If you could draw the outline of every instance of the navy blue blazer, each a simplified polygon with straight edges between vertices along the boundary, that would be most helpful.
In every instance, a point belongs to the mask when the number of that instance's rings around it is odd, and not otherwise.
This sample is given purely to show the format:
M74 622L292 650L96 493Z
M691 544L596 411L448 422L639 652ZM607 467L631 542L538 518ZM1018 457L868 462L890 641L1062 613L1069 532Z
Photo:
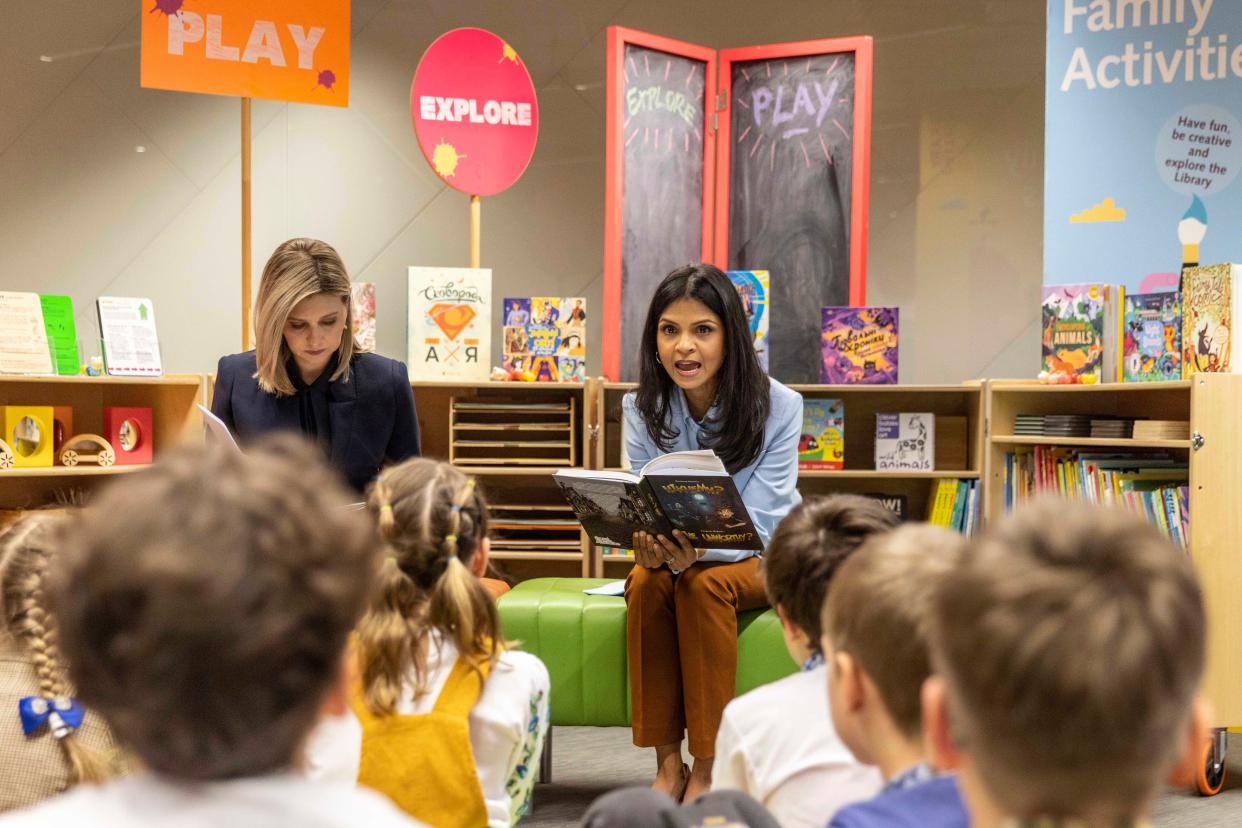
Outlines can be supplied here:
M419 430L412 390L404 363L371 353L354 354L347 379L330 382L329 391L331 462L357 491L362 492L385 464L396 463L420 454ZM218 365L211 408L243 445L274 429L301 432L299 402L295 396L277 396L261 390L255 377L256 359L254 350L221 358Z

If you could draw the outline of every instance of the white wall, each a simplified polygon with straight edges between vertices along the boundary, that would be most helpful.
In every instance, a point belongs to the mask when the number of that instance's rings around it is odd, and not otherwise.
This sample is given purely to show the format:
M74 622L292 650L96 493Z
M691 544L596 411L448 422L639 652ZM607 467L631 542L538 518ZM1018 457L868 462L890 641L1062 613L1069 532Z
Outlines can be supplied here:
M479 25L503 35L526 61L539 92L541 127L535 158L517 186L483 203L483 262L493 268L496 295L586 295L590 308L601 308L604 146L604 27L617 23L715 47L859 34L876 36L869 283L869 302L902 306L902 381L949 382L977 376L1031 376L1038 368L1038 289L1041 267L1044 5L1042 0L797 0L781 3L656 0L354 0L349 109L254 102L254 274L277 243L297 234L321 237L339 248L354 278L377 283L379 352L405 358L405 266L467 264L467 197L441 185L419 154L408 112L409 83L419 56L437 35L459 25ZM0 289L64 293L73 296L84 341L93 330L91 303L100 294L149 296L154 300L168 371L205 371L240 345L239 105L236 99L139 89L138 27L149 3L132 0L18 0L0 7ZM600 315L591 313L589 369L599 369Z

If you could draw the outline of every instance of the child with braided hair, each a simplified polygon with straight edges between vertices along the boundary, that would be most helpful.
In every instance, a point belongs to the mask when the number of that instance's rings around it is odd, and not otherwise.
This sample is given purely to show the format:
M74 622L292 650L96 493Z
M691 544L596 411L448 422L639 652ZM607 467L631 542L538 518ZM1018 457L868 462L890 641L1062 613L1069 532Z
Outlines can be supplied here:
M25 807L59 793L81 782L100 782L118 772L117 752L105 724L92 712L85 712L67 683L55 639L55 625L46 608L43 581L54 555L54 536L61 519L51 515L32 515L9 528L0 538L0 607L4 608L0 632L0 811Z
M548 722L549 674L534 655L510 650L503 639L495 603L479 579L486 567L489 549L487 504L472 479L448 464L419 457L385 470L372 485L367 502L387 547L373 600L358 626L355 643L358 677L349 714L320 726L308 750L311 774L320 778L349 777L383 793L419 820L440 828L511 825L527 811Z

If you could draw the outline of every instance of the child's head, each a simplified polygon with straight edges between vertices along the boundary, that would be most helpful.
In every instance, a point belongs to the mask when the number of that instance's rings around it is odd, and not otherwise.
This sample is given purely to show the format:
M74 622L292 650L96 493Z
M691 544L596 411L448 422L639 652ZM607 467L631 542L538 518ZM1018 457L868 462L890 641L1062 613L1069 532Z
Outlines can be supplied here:
M950 578L944 580L934 601L932 652L936 675L924 695L932 747L951 761L960 759L968 800L972 776L994 808L1015 816L1075 816L1115 822L1143 811L1182 747L1196 744L1197 721L1208 717L1202 704L1193 704L1206 661L1204 603L1188 557L1142 520L1126 513L1055 501L1033 505L1007 517L977 539Z
M822 609L823 650L829 662L829 699L833 722L843 740L861 762L878 763L877 753L884 747L874 742L887 734L912 746L921 743L920 690L929 673L928 629L935 586L956 565L965 542L957 532L926 524L909 524L869 540L839 568Z
M245 453L188 448L108 487L67 539L53 580L52 604L60 625L60 641L82 698L111 724L117 737L150 768L168 776L187 779L217 779L254 776L287 768L298 760L303 743L340 676L346 639L372 586L378 545L373 526L363 513L347 509L349 495L312 448L284 434L261 442Z
M790 655L799 663L820 650L820 610L830 582L841 563L861 544L874 534L886 532L898 525L898 517L875 499L854 495L831 495L809 498L793 509L779 524L762 559L762 573L767 597L781 618Z
M56 556L57 536L66 521L62 517L36 514L19 521L0 535L0 605L3 609L3 630L0 635L17 643L27 655L38 679L38 698L47 704L70 697L73 691L68 683L56 642L56 625L47 608L44 580ZM61 749L66 765L66 781L70 787L82 781L97 782L109 777L112 769L107 759L86 747L75 736L75 727L67 727L63 718L54 724L49 720L32 738L54 739Z
M487 564L489 510L474 480L447 463L417 457L382 472L370 491L368 506L377 519L386 550L375 595L357 630L365 702L375 714L392 713L412 670L416 695L425 691L426 636L433 628L453 642L461 656L472 662L494 661L500 652L499 620L495 604L478 579Z

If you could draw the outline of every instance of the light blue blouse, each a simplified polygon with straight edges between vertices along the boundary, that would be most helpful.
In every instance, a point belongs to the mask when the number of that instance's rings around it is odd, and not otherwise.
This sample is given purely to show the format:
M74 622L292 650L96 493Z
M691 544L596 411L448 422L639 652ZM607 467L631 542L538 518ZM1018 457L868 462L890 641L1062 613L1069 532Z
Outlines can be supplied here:
M732 476L763 543L766 547L777 525L802 498L797 490L798 448L801 433L803 412L801 395L776 381L770 380L770 412L764 427L763 446L757 458ZM625 442L632 472L637 473L649 461L666 452L650 438L642 417L635 404L635 395L633 391L623 398L622 409L625 422ZM700 424L691 416L682 390L674 387L670 401L670 421L677 435L672 441L672 451L699 450ZM700 560L705 561L736 562L760 553L749 550L730 550L708 549Z

